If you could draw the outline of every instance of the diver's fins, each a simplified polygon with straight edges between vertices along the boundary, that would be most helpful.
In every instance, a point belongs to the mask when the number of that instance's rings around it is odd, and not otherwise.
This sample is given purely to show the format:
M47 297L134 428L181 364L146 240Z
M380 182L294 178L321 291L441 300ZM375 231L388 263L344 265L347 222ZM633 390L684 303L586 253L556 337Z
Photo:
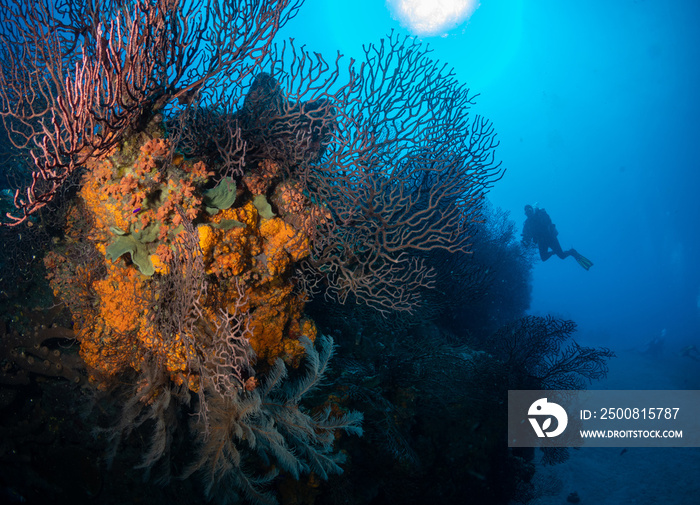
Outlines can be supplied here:
M593 265L593 262L586 258L576 251L572 249L572 254L577 262L578 262L580 266L581 266L588 271Z
M580 256L577 260L577 261L584 269L588 270L593 266L593 262L590 260L582 256Z

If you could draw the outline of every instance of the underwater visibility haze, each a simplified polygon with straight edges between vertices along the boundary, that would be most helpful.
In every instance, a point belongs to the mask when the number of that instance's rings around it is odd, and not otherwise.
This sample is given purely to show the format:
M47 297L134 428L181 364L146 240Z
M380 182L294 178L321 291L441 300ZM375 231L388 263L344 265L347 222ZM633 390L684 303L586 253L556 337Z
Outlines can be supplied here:
M140 503L423 504L694 503L699 492L700 448L640 448L524 449L507 447L508 390L700 390L700 162L697 157L700 75L700 4L692 1L618 0L613 2L357 0L351 4L318 0L110 0L0 1L0 492L0 503Z

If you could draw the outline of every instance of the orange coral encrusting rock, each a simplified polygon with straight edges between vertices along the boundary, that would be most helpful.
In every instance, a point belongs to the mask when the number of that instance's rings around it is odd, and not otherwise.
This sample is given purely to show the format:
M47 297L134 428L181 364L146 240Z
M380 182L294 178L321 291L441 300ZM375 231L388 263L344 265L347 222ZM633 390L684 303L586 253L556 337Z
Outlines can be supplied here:
M252 172L248 173L243 176L243 183L253 195L264 195L279 175L281 171L279 164L272 160L266 159L260 162L257 167L252 170Z
M205 210L204 190L218 182L209 180L216 173L200 160L190 160L173 150L169 140L153 126L148 133L135 134L105 156L89 160L76 206L75 219L69 219L67 236L76 243L86 241L94 247L93 265L81 275L81 258L60 247L46 256L45 262L55 294L70 305L81 353L95 380L104 380L131 368L138 371L148 359L157 359L169 373L172 381L198 391L204 354L215 352L209 322L196 320L199 316L211 320L219 313L241 313L247 318L244 326L250 330L250 344L260 363L273 363L279 356L295 367L306 351L298 341L303 335L314 341L317 331L313 322L304 316L305 297L296 291L290 273L295 263L309 255L314 227L327 216L291 180L280 182L281 168L276 162L264 159L241 177L239 189L231 208ZM196 295L198 310L192 309L187 324L164 327L155 316L161 301L162 278L178 279L192 274L191 258L183 258L181 248L186 230L195 230L194 242L207 286L205 296ZM270 211L265 199L264 194L271 194L276 211Z
M292 262L296 262L305 257L309 254L309 242L308 237L301 232L299 232L280 218L272 218L261 223L260 228L260 233L263 238L263 252L266 258L266 265L268 273L273 276L283 272Z
M133 352L134 340L140 328L145 305L138 297L144 286L144 281L137 270L120 265L107 263L107 275L104 279L93 282L92 287L99 302L94 313L83 314L87 323L78 328L78 339L81 344L81 355L90 369L106 376L111 376L124 371L128 367L137 367L142 356Z
M331 221L331 213L326 207L315 204L312 199L301 190L298 183L294 181L284 181L277 186L272 196L272 201L278 209L282 219L311 240L316 236L317 230Z
M207 271L223 277L238 276L251 267L255 257L261 252L261 240L257 229L258 213L252 203L248 202L243 207L221 211L211 220L212 225L205 224L198 227L199 241L207 266ZM226 223L231 224L229 229Z

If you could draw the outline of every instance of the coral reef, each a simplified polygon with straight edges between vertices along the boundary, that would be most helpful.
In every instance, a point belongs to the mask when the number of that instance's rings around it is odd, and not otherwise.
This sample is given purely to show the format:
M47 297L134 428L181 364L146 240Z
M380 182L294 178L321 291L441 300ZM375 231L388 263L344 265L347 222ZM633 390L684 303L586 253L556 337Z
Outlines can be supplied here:
M330 490L331 502L366 501L375 503L433 499L433 487L402 486L408 478L434 483L442 500L460 503L467 494L490 503L507 502L516 477L500 478L519 463L501 451L501 395L491 386L507 375L502 362L453 342L430 322L440 311L426 292L440 286L441 253L467 257L489 186L503 174L493 155L498 144L491 122L469 113L475 97L415 39L392 36L366 48L363 61L343 69L291 43L272 45L275 32L296 14L298 0L186 3L173 0L35 3L0 0L0 47L0 107L11 144L31 161L24 188L14 191L14 209L3 222L19 232L35 226L52 203L62 199L61 227L43 243L51 249L42 259L55 300L70 311L71 329L63 333L77 344L95 402L101 443L109 445L108 460L118 468L128 447L139 469L172 486L163 501L173 502L172 476L201 475L204 494L219 501L312 503L319 492ZM45 353L40 335L4 338L3 350L20 358L6 366L17 377ZM345 354L357 357L333 377L333 390L318 391L332 353L334 315L343 314ZM348 408L366 409L379 428L361 442L340 433L359 434L361 415ZM308 310L309 302L333 307L320 316L328 325L323 333ZM339 465L346 456L359 461L352 477L364 486L352 486ZM382 492L379 478L363 476L363 467L382 475L393 472L391 486ZM479 263L453 283L472 277L483 287L486 273ZM449 428L466 421L470 427L457 441ZM449 316L461 302L438 307ZM468 477L457 483L448 477L454 470ZM383 455L368 463L378 446ZM36 34L52 33L48 42Z
M182 267L174 259L189 233L196 242L184 255L201 255L201 278L208 277L206 294L201 301L203 319L239 303L249 316L250 340L257 358L272 363L281 356L289 362L298 362L304 350L296 341L303 335L312 340L317 335L313 322L303 318L304 297L294 291L289 272L293 264L308 255L310 239L303 227L295 228L290 222L304 223L304 216L313 205L307 202L295 213L285 210L286 220L274 215L264 196L236 190L234 182L222 178L214 189L206 190L205 185L214 174L202 163L174 154L158 123L153 123L148 129L98 159L91 159L75 204L79 209L80 219L91 223L86 234L82 224L69 220L65 234L75 242L89 242L104 258L91 258L92 264L85 266L58 248L48 255L45 262L55 293L72 307L77 338L81 345L81 354L95 379L113 376L129 369L139 370L142 362L154 354L164 361L174 380L191 382L195 391L199 372L188 355L196 351L185 341L197 341L193 335L168 336L153 322L153 304L159 304L158 280ZM219 187L232 196L208 198ZM104 272L96 278L80 278L82 272ZM188 232L187 228L193 220L198 224ZM229 207L219 210L206 204ZM182 289L196 289L196 282Z
M429 299L438 319L445 321L452 331L457 332L468 326L474 340L483 342L501 327L521 317L529 307L533 258L532 254L521 246L519 233L508 212L487 206L483 216L483 222L475 225L471 253L437 254L430 257L429 262L436 265L436 292L427 292L423 295ZM445 296L434 296L443 292Z
M313 321L304 314L306 295L295 287L294 266L309 255L314 227L309 216L329 216L307 196L273 208L265 195L251 191L246 178L256 177L266 185L254 187L270 194L288 194L295 183L262 175L274 173L272 161L264 160L241 175L221 173L220 165L210 169L201 161L176 153L157 115L142 132L132 135L103 155L89 159L82 183L68 215L64 236L44 258L52 291L71 311L75 336L92 383L110 395L124 398L119 422L108 429L113 459L119 446L138 428L153 425L151 446L144 454L140 467L157 470L162 482L170 478L169 443L178 433L177 413L195 397L198 423L190 428L206 440L196 467L230 482L250 500L270 502L273 498L260 490L263 481L272 480L274 467L297 479L304 470L322 478L341 470L332 451L333 435L339 428L358 434L359 414L330 410L310 416L302 411L298 403L320 378L330 357L331 342L321 338L321 357L312 347L319 334ZM308 375L293 393L281 386L287 367L297 368L302 362L308 365ZM250 451L270 477L246 477L243 461ZM242 444L224 465L218 453L206 452L212 438L231 448ZM226 419L240 419L246 436ZM125 391L118 386L126 381L133 385ZM249 437L258 432L257 442Z

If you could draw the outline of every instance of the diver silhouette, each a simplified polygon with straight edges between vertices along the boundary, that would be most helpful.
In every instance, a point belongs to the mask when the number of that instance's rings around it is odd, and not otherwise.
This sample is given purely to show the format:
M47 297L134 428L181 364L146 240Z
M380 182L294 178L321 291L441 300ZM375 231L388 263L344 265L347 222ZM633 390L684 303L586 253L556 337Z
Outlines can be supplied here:
M680 350L680 355L681 356L690 358L696 361L700 361L700 350L694 345L689 345Z
M648 355L657 357L662 355L664 347L666 336L666 329L663 329L659 336L654 337L647 343L646 348L642 353Z
M537 244L542 261L548 260L551 256L556 255L562 259L572 256L584 269L588 270L594 264L574 249L563 251L557 238L558 232L550 217L544 209L534 208L530 205L525 205L525 213L527 217L523 227L522 241L525 246L529 246L533 243Z

